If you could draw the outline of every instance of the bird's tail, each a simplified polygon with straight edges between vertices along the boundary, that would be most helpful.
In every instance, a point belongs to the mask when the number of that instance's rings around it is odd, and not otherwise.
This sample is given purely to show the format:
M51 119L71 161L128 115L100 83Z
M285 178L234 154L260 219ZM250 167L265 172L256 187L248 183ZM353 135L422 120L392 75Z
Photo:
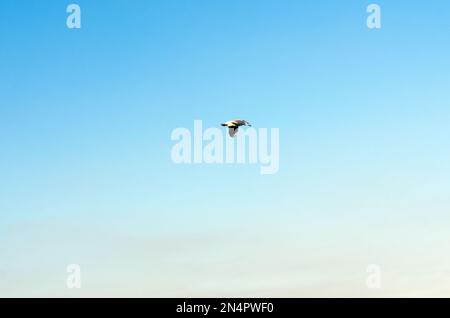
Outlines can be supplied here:
M221 126L227 126L227 125L222 123Z

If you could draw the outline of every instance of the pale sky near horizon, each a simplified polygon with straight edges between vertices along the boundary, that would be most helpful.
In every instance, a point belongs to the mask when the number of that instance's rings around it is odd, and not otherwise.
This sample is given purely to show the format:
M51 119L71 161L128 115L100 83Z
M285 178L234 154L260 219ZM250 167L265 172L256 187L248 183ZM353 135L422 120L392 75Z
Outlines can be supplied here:
M275 296L370 297L427 296L450 297L450 194L450 1L377 1L382 11L382 29L370 31L366 25L368 1L230 0L151 0L72 1L81 6L82 29L74 30L66 28L66 7L71 1L1 0L0 5L0 296L52 297L108 296L167 297ZM280 169L275 175L260 175L258 165L175 165L171 160L171 132L178 127L193 128L194 120L202 120L205 127L220 127L220 122L236 118L248 119L255 127L280 128ZM82 289L66 289L67 264L81 265ZM382 289L367 289L367 265L376 264L381 267Z

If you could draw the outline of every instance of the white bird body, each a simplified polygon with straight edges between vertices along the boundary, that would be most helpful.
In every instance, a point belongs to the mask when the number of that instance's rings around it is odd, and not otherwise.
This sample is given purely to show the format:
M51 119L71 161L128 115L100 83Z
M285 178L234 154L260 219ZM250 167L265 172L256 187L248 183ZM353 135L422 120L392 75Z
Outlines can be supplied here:
M234 137L236 134L240 126L250 126L252 125L248 122L244 120L230 120L220 125L230 128L229 129L229 133L230 137Z

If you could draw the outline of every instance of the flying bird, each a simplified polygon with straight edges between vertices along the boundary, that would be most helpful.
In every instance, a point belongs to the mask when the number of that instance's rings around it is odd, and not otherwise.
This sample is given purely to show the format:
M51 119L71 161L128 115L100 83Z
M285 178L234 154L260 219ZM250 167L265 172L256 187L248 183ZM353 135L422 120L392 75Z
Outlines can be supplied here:
M251 126L251 124L245 120L230 120L220 125L230 128L229 129L229 133L230 137L234 137L238 131L238 128L241 126Z

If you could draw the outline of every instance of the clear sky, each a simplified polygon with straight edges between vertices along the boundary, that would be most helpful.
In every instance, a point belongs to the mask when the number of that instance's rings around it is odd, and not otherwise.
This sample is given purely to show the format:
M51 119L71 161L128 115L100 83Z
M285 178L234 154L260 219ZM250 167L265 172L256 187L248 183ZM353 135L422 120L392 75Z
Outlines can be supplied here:
M2 0L0 4L0 296L186 296L450 296L450 214L450 2L446 0L422 1L377 1L382 10L382 29L370 30L366 25L368 1L231 0L73 1L81 6L82 29L66 28L66 1ZM256 165L175 165L170 157L172 130L178 127L192 128L195 119L203 120L204 127L218 127L221 122L235 118L247 119L256 127L280 128L280 169L276 175L261 175ZM66 266L73 263L81 265L82 289L66 289ZM367 265L376 264L381 267L382 289L366 288Z

